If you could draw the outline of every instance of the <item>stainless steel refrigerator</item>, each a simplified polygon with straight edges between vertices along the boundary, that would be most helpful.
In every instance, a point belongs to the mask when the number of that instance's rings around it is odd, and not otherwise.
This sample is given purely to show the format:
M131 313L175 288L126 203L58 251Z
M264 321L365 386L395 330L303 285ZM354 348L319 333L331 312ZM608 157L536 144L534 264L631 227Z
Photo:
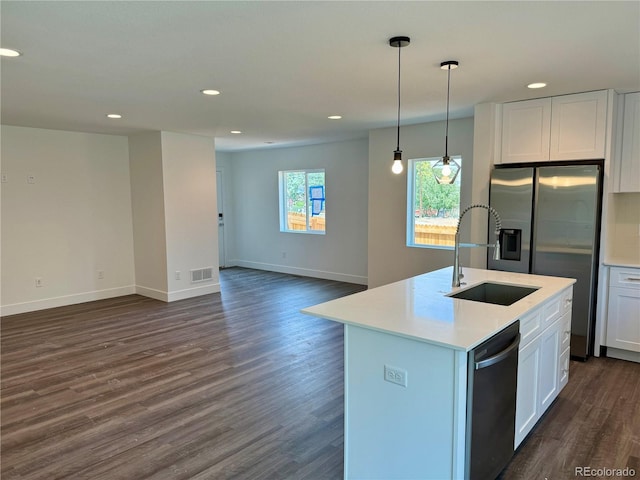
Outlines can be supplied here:
M572 314L571 356L584 359L593 354L593 337L597 280L602 190L602 160L575 164L535 164L531 166L497 167L492 171L490 191L490 204L499 214L502 220L501 243L502 260L493 260L492 256L488 254L488 269L575 278ZM495 226L491 217L489 227L490 237L494 236Z

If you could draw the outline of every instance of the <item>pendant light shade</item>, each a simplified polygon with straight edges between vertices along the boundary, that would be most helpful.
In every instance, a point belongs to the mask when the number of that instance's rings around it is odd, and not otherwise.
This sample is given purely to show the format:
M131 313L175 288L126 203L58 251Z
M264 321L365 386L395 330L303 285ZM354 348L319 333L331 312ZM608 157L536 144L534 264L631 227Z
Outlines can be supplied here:
M393 37L389 40L389 44L391 47L398 48L398 91L397 130L397 144L393 159L392 170L393 174L400 174L404 169L402 161L402 152L400 149L400 95L401 77L401 56L400 52L401 48L410 44L410 38L405 36L396 36L398 37Z
M450 78L451 70L458 68L459 62L453 60L449 61L441 62L441 69L447 70L447 95L446 118L445 147L445 154L432 168L434 176L438 184L450 184L454 183L459 173L461 168L459 164L448 156L448 139L449 117L450 83Z

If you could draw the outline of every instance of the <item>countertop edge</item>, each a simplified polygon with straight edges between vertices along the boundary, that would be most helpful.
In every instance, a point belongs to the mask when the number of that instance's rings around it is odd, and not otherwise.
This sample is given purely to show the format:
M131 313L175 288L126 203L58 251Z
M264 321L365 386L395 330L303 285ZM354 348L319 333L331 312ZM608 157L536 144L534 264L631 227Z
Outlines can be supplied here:
M327 302L307 307L300 310L303 314L425 343L453 350L468 352L492 336L515 322L576 283L572 278L517 274L511 273L467 268L469 284L461 288L448 288L443 290L441 286L444 277L448 280L447 272L451 273L451 267L439 270L371 289ZM470 315L440 321L438 317L431 316L421 317L412 310L400 293L411 285L413 292L425 287L425 280L435 282L440 286L428 289L427 304L430 308L429 299L439 303L452 292L464 290L484 281L498 281L501 274L506 278L501 282L531 286L540 285L540 298L524 298L507 307L498 306L457 299L444 300L453 303L448 305L449 309L461 306L475 313L493 313L498 319L487 322L470 323L466 318ZM382 303L385 317L399 319L393 323L374 318L380 311L374 300L393 299ZM362 303L366 297L368 302ZM452 322L458 324L451 327Z

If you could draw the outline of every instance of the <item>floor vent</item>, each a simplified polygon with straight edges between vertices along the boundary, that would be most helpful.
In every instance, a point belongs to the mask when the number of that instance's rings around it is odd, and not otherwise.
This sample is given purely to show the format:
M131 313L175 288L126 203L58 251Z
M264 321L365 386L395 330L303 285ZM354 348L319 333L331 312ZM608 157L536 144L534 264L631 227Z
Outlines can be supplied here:
M191 270L191 282L194 283L212 280L213 278L213 268L211 267L206 268Z

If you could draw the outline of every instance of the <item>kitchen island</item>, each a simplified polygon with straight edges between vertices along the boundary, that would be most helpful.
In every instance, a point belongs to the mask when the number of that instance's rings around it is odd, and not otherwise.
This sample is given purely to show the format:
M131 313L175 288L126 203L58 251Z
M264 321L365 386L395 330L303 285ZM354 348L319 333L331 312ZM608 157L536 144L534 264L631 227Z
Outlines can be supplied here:
M570 307L573 279L464 268L464 284L457 288L451 288L452 268L446 268L304 309L303 313L345 323L345 479L428 479L465 478L465 467L468 353L483 342L519 320L521 337L516 414L516 446L521 442L568 380L568 339L570 335ZM484 282L490 282L536 288L534 292L508 306L453 298L449 296ZM566 365L561 363L566 355Z

